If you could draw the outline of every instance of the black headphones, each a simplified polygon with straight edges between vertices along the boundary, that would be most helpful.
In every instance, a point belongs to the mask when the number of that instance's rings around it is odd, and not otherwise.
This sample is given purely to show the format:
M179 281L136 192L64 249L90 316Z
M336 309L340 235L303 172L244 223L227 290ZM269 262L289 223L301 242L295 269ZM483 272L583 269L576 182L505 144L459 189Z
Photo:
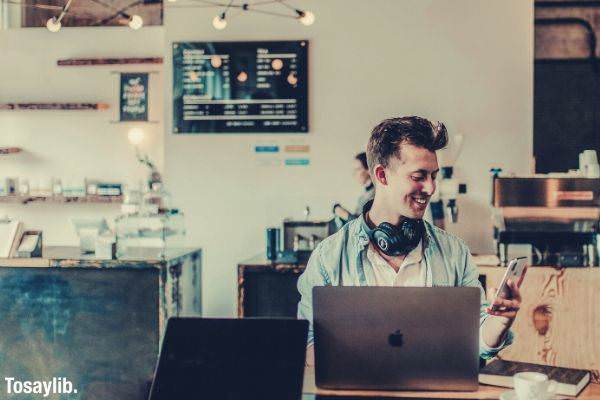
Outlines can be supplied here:
M399 227L393 225L387 222L381 223L369 233L369 238L376 248L386 255L393 256L405 255L417 247L424 235L425 231L424 223L422 219L413 219L404 217L401 222ZM366 216L366 212L371 208L372 200L364 206L363 211L364 216Z

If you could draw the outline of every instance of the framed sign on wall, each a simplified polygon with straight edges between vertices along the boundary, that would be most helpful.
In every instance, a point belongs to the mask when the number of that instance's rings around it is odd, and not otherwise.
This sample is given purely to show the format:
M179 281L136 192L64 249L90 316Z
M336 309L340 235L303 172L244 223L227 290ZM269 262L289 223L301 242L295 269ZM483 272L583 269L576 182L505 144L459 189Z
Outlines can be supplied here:
M267 41L263 42L173 42L173 132L178 134L211 133L308 133L308 41Z
M148 73L122 73L120 80L120 121L148 121Z

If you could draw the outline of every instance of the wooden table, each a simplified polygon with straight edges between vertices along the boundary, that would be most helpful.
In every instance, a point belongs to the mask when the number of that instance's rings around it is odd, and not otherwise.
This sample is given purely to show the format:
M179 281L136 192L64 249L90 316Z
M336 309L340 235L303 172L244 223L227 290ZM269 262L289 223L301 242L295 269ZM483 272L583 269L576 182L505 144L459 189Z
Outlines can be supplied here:
M330 396L338 397L342 396L363 397L370 398L368 397L410 398L447 399L499 399L500 395L510 389L506 388L486 385L480 385L478 391L474 392L440 392L410 391L367 391L345 390L330 390L317 388L315 384L314 367L306 367L304 377L303 392L305 395L302 400L309 400L312 398L307 395ZM577 398L578 400L600 399L600 384L589 384ZM565 399L569 398L562 396L556 398Z

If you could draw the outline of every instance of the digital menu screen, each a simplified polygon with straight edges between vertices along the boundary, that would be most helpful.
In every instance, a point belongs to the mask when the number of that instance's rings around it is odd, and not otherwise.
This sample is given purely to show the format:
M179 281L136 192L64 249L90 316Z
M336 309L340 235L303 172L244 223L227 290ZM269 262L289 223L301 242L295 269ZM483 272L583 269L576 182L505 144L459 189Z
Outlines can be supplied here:
M308 41L269 41L261 42L173 42L173 132L181 134L194 133L303 133L308 131L308 78L307 65Z

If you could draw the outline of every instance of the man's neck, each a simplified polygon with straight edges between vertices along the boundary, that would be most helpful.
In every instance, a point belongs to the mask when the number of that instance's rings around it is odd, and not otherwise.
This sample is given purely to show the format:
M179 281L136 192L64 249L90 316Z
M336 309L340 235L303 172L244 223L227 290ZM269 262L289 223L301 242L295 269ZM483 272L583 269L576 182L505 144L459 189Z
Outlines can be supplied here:
M399 225L402 219L401 215L391 211L390 209L381 198L376 197L373 203L371 208L368 213L367 218L367 223L372 223L375 227L384 222L387 222L393 225Z

